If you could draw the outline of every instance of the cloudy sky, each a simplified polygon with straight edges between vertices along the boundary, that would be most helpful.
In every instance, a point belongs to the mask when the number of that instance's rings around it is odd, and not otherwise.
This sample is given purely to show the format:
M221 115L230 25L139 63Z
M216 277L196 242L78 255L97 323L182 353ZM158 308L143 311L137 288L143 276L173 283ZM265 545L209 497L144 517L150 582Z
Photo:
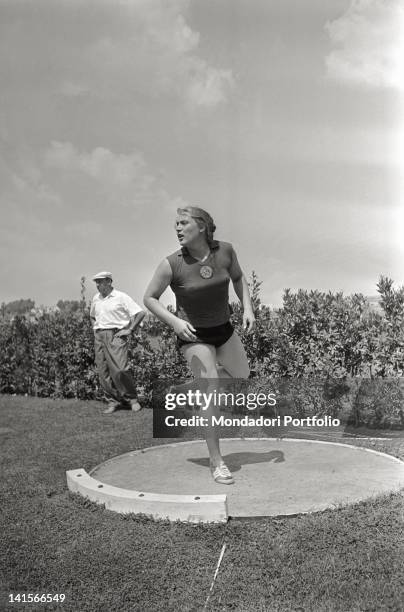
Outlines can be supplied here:
M0 302L29 296L42 305L79 297L81 276L87 276L88 296L94 293L90 275L105 267L114 273L116 286L132 294L139 301L157 262L177 248L173 225L176 207L187 202L207 209L217 222L217 238L233 242L247 277L254 269L263 282L262 297L265 303L279 304L285 287L375 294L378 276L384 273L403 285L404 231L402 158L404 129L403 96L403 44L404 4L399 0L10 0L0 0L0 258Z

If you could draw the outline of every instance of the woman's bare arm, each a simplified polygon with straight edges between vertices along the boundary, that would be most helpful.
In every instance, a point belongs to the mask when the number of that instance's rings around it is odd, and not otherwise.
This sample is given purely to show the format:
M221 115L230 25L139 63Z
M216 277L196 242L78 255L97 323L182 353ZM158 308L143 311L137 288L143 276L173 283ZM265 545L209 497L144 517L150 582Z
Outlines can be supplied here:
M235 292L241 303L243 308L243 328L247 331L251 331L255 324L255 316L253 311L249 289L247 281L243 273L240 278L232 282Z
M229 271L235 292L240 301L243 308L243 328L248 331L252 330L255 324L255 318L252 306L249 288L247 281L238 262L237 256L233 248L232 251L232 258Z
M166 258L158 266L146 290L144 297L144 304L158 319L172 327L177 335L183 339L188 340L196 340L196 336L191 332L195 331L191 324L180 319L168 310L164 305L160 303L159 299L170 284L172 279L172 271L169 263Z

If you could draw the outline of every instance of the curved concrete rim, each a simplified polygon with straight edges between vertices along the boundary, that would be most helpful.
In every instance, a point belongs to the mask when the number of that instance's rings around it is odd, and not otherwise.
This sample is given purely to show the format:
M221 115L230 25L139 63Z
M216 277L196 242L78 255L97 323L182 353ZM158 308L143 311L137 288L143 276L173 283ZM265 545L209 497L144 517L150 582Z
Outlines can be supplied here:
M219 485L212 480L208 469L209 463L205 441L200 439L159 444L117 455L95 466L88 475L83 469L67 472L68 488L116 512L144 513L155 518L193 522L225 522L230 517L234 519L290 517L338 508L393 491L399 491L404 485L404 462L394 456L370 448L339 442L298 438L239 437L221 439L222 451L226 461L236 476L236 486ZM150 462L148 457L154 451L157 460Z
M98 480L91 477L83 468L66 471L67 484L70 491L79 494L93 502L104 505L106 509L125 514L131 513L148 515L156 519L168 519L173 521L200 522L226 522L228 518L226 495L216 495L204 496L157 494L125 489L105 484Z

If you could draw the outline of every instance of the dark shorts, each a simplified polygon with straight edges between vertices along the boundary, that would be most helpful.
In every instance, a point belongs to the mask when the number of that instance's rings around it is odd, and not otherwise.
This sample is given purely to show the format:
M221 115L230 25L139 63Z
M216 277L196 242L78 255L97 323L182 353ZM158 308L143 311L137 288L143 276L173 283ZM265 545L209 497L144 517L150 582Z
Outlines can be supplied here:
M233 334L234 330L232 325L229 321L221 325L207 328L195 327L196 331L197 341L185 341L178 337L177 338L177 345L179 348L188 344L196 344L200 343L213 345L217 348L221 346L227 342Z

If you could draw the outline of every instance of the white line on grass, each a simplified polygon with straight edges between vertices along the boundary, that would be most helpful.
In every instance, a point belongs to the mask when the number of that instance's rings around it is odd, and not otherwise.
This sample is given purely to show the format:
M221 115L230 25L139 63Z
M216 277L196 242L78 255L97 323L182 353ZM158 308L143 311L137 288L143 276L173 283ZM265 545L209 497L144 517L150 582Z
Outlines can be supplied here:
M216 568L210 588L206 601L204 606L203 611L204 612L208 609L207 608L211 594L212 594L214 585L224 554L226 548L226 544L224 543L222 547L221 551Z

